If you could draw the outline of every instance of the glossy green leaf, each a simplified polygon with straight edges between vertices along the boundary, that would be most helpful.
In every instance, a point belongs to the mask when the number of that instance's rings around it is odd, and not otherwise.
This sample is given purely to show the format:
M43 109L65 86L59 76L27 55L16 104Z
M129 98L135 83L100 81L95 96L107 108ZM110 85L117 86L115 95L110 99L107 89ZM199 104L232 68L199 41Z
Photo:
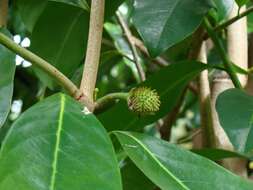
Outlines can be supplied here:
M192 61L179 62L181 63L174 64L162 69L148 78L145 82L142 83L138 86L144 86L149 87L156 90L160 96L161 101L161 105L160 109L158 113L154 115L144 116L139 117L139 116L129 110L126 102L121 102L117 104L109 110L103 113L98 116L99 119L109 131L114 130L129 130L127 129L135 130L143 128L145 125L150 124L161 118L171 111L177 103L184 89L190 80L197 76L201 71L207 68L207 66L201 63ZM111 118L114 118L114 122L111 122Z
M33 31L31 39L31 49L32 51L45 59L57 68L63 73L68 76L72 76L74 72L77 68L79 64L81 64L84 57L88 35L88 30L89 20L88 12L80 8L60 3L53 2L49 2L46 7L39 19ZM48 75L41 71L37 69L36 71L37 75L42 81L44 84L48 85L51 89L54 87L54 83L52 79Z
M13 94L13 87L15 71L16 66L15 59L15 54L10 51L1 45L0 46L0 128L1 128L5 121L7 117L11 107L12 98ZM0 29L1 33L4 29Z
M236 89L230 89L220 94L217 100L216 107L219 117L220 123L223 128L228 136L232 144L233 144L237 151L247 153L253 150L253 119L252 121L253 115L253 97L240 90Z
M248 0L235 0L239 7L240 7L248 3L250 1Z
M253 189L253 183L233 174L215 163L203 157L182 149L175 145L169 143L160 139L142 134L125 132L113 132L116 135L125 151L138 168L151 180L163 190L169 190L173 189L178 190L225 190L249 190Z
M31 108L23 114L14 124L5 139L0 154L0 189L7 190L87 190L95 189L116 190L121 190L121 180L118 165L111 141L103 127L92 114L84 114L82 111L82 106L69 97L62 94L57 94L42 101Z
M180 42L193 33L201 23L203 17L213 6L212 1L208 0L159 0L159 2L156 0L134 0L134 6L133 21L135 26L139 32L147 47L149 51L152 56L156 56L163 52L167 49Z

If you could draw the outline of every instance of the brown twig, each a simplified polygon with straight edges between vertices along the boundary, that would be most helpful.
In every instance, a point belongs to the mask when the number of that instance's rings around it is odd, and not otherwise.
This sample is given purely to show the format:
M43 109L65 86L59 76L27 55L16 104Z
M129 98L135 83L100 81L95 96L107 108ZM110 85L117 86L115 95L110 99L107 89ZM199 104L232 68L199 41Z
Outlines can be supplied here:
M135 64L139 74L141 81L145 81L146 79L145 73L142 66L140 60L139 62L139 57L138 52L136 48L135 42L131 39L133 39L132 34L127 24L124 19L118 11L116 14L116 15L120 25L122 29L125 34L127 40L129 44L133 55L134 61Z
M133 40L136 46L137 47L139 48L141 52L143 52L146 57L150 57L147 49L141 40L137 38L134 36L132 36L132 42ZM153 58L154 63L155 63L160 66L163 67L164 67L169 65L169 62L163 58L159 56L160 57L158 57L154 59Z
M0 0L0 27L2 27L7 25L8 11L8 5L9 1L7 0Z
M176 120L179 113L180 109L181 108L184 101L185 96L187 91L187 88L185 88L179 100L173 109L163 120L162 125L159 125L158 128L159 131L162 139L165 140L169 141L171 132L171 129Z

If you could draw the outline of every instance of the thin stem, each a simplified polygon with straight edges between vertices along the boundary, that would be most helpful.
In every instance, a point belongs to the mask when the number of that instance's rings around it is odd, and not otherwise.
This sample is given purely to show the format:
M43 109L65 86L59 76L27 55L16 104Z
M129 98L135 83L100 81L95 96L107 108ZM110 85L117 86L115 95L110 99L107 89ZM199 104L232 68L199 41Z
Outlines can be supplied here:
M91 7L90 19L89 34L87 49L86 56L83 73L80 89L89 99L92 103L94 101L93 98L97 77L98 68L100 59L100 55L102 39L103 27L104 18L104 14L105 0L92 0Z
M120 25L122 29L125 34L127 40L129 44L134 58L134 62L135 64L140 77L141 81L145 81L146 79L145 73L139 60L138 55L137 49L135 45L135 43L132 39L132 34L127 24L124 19L118 11L116 14L116 15Z
M250 7L246 10L240 14L239 14L236 16L217 26L213 29L216 31L217 31L217 32L222 30L226 28L230 25L242 18L246 16L252 12L253 12L253 6L251 7Z
M120 93L112 93L105 96L97 100L95 104L95 112L97 113L102 111L109 107L115 103L119 100L127 100L129 93L125 92L126 93L122 92L118 92Z
M132 36L132 40L133 40L137 48L149 59L151 59L151 61L155 64L156 64L161 67L165 67L169 65L170 63L162 57L160 56L159 56L155 58L154 59L150 58L147 48L145 46L142 41L134 36ZM115 46L110 40L103 38L102 40L102 44L103 44L109 47L114 48L115 48ZM122 53L121 53L123 57L124 57L130 60L130 61L134 62L134 60L127 55L126 55Z
M76 86L63 74L49 63L35 54L24 48L20 46L14 42L9 38L2 33L0 33L0 43L9 49L22 57L44 71L48 74L53 78L55 79L57 83L61 85L70 95L76 97L74 98L79 98L77 97L81 96L80 92Z
M216 47L226 69L233 83L236 88L242 89L242 86L238 78L231 62L223 47L223 45L222 43L217 36L217 35L214 31L210 23L206 17L204 20L204 25L209 35Z
M7 25L8 11L8 5L9 1L7 0L0 0L0 27L2 27Z
M141 40L137 38L134 36L133 35L131 39L135 42L134 43L138 49L142 52L143 52L146 57L149 57L149 54L147 49ZM168 66L170 63L166 60L160 56L159 56L152 60L153 62L162 67Z

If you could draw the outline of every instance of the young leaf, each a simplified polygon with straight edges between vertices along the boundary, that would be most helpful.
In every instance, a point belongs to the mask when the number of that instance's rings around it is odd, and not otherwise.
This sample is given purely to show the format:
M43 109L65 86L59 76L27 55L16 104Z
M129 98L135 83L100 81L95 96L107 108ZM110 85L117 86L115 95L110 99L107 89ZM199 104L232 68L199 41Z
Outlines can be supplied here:
M62 94L57 94L37 104L24 113L13 125L5 139L0 154L0 189L5 190L78 190L104 189L109 190L121 190L121 180L117 160L110 140L103 127L92 114L84 114L80 105L69 97Z
M160 139L142 134L116 131L115 133L123 148L130 158L136 165L146 176L163 190L177 189L178 190L196 190L200 189L207 190L235 190L239 189L246 190L251 190L253 187L253 183L233 174L215 163L205 158L192 153Z
M252 121L253 116L253 97L240 90L236 89L230 89L220 94L217 100L216 107L219 117L220 123L223 128L228 136L232 144L233 144L237 151L244 153L247 153L253 150L253 119Z
M145 86L150 88L155 89L160 97L161 103L160 109L155 115L143 116L140 117L129 110L125 102L120 102L113 107L109 110L99 115L99 119L108 130L130 130L128 129L137 130L143 128L144 125L150 124L156 121L164 116L174 108L178 101L184 89L190 80L197 76L198 73L207 68L207 66L201 63L193 61L186 61L174 64L162 69L150 77L144 82L137 86ZM114 118L114 122L112 124L112 118Z
M11 107L12 98L13 94L13 87L15 71L16 66L15 59L15 54L10 51L1 45L0 46L0 128L1 128L5 121L7 117ZM0 29L1 33L4 29Z
M135 0L134 5L133 20L134 24L148 48L151 55L155 57L169 48L183 40L194 32L201 23L202 19L209 10L209 9L213 7L212 1L208 0L159 0L159 4L156 0Z

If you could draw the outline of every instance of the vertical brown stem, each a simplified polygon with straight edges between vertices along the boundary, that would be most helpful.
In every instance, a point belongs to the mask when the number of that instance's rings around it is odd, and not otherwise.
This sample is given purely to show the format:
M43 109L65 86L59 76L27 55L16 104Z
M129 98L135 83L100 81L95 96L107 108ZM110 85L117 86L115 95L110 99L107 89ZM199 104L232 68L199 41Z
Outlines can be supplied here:
M100 58L101 45L102 41L103 26L104 18L104 14L105 0L92 0L91 7L90 21L88 42L86 56L84 68L80 89L83 93L83 94L87 96L91 102L94 102L93 97L95 87L97 78L97 75Z
M200 104L201 124L201 132L203 133L198 134L194 139L194 148L198 148L209 147L211 142L213 142L213 135L211 117L211 105L210 94L211 94L210 90L210 86L208 76L208 70L204 70L206 71L202 71L199 77L199 98ZM207 63L207 46L205 40L202 44L201 48L199 53L198 60L204 63ZM195 142L197 141L198 143Z
M231 60L237 65L247 70L248 59L247 61L247 32L246 17L245 17L228 27L228 53ZM233 150L233 147L223 129L220 125L217 113L215 108L216 100L220 93L230 88L234 87L229 77L226 73L219 74L221 75L216 76L213 82L212 95L211 101L212 115L213 126L215 137L215 147L223 149ZM238 159L227 159L222 162L223 166L241 176L246 176L246 169L245 165L246 165L245 161ZM240 76L240 81L244 87L248 79L245 76ZM237 15L238 8L236 4L232 12L231 17ZM246 9L244 7L242 10Z
M232 62L240 67L246 69L247 71L248 67L248 47L247 26L247 17L244 17L239 20L231 25L227 28L228 50L228 54ZM243 87L244 85L244 88L247 82L247 75L238 74L239 79ZM236 6L235 6L231 15L231 17L236 16L238 11L238 7ZM246 10L245 6L240 9L241 13L242 12Z
M8 0L0 0L0 27L6 26L7 25L8 11Z
M127 40L131 49L136 67L141 80L141 81L145 81L146 79L145 73L143 69L140 61L139 60L138 52L136 47L134 39L130 30L127 24L124 19L121 15L120 12L117 12L116 14L120 25L122 29L125 34Z

